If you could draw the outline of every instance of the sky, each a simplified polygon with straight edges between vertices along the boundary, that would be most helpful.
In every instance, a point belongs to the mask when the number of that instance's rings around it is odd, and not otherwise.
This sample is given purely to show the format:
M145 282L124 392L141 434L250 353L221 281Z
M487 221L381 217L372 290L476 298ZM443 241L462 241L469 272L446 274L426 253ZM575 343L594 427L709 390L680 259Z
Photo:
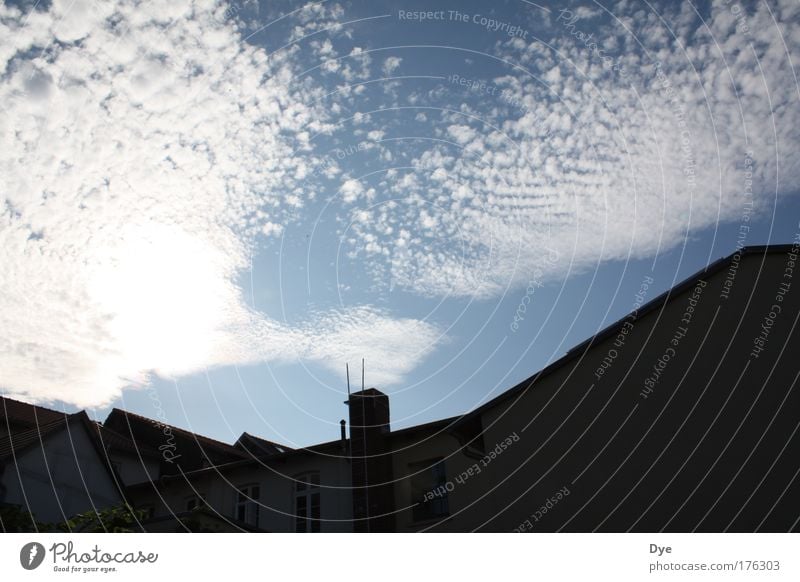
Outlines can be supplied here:
M69 411L84 409L101 421L115 406L229 442L246 432L295 447L339 438L339 418L346 418L345 364L350 363L352 388L360 388L363 357L366 383L390 394L394 429L464 413L518 383L634 308L638 293L648 300L739 246L790 242L800 228L800 84L800 4L795 0L744 2L451 2L198 0L53 0L49 2L5 2L0 9L0 325L0 391L6 396Z

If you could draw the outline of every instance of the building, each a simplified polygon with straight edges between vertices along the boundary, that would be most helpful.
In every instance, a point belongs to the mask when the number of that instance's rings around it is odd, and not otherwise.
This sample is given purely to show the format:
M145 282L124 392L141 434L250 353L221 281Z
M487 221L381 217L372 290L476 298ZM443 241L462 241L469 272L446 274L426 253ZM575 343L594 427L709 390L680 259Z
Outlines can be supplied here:
M1 404L4 436L0 437L0 507L21 507L31 520L30 529L36 529L34 521L42 523L60 523L80 513L121 505L124 500L122 481L109 462L95 423L91 422L86 413L64 414L9 399L3 398Z
M800 397L798 393L800 293L793 279L800 245L745 248L711 265L569 351L563 357L516 386L462 415L400 430L391 430L390 397L373 387L349 395L349 437L344 422L339 440L295 450L245 433L232 446L115 409L102 426L120 440L114 449L128 500L149 514L141 528L150 531L404 531L599 531L618 532L633 531L798 531L800 527ZM152 456L138 460L124 442L161 454L157 478ZM136 484L132 476L150 475Z
M183 531L187 521L200 509L220 523L214 531L296 531L300 532L333 531L347 532L352 530L352 495L350 487L350 465L339 440L309 448L212 466L181 474L168 475L155 482L146 482L130 487L127 491L138 507L146 509L151 517L143 526L150 531Z
M799 245L747 248L715 263L579 345L539 373L469 413L419 430L401 431L392 444L395 482L396 529L400 531L755 531L797 531L800 515L800 435L800 396L798 388L800 337L796 327L800 311L800 291L793 280ZM411 504L422 493L431 506L426 512ZM439 495L430 495L434 482Z

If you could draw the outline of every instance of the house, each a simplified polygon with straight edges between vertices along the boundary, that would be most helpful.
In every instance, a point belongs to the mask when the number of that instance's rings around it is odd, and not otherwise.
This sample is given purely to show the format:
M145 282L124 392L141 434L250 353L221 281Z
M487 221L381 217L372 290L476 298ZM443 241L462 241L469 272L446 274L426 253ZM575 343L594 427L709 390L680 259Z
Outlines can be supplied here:
M800 517L800 390L798 386L800 345L800 282L794 281L800 244L746 248L711 265L579 345L535 375L470 412L454 418L388 435L394 481L395 531L674 531L797 531Z
M161 474L162 455L157 449L149 447L145 443L133 441L101 423L94 423L100 443L105 451L106 459L115 473L119 476L121 483L125 486L159 478Z
M103 427L110 430L139 447L149 451L157 451L160 460L157 472L150 473L155 477L190 471L227 462L249 458L249 454L244 448L231 445L130 412L114 408L104 422Z
M351 468L346 448L347 441L338 440L307 448L294 450L277 445L274 451L262 452L259 448L253 456L162 476L158 481L147 481L128 487L127 491L137 508L145 509L150 517L142 525L148 531L193 531L190 522L202 514L204 518L203 531L290 531L313 532L318 531L341 532L351 531L352 511ZM212 518L217 522L213 526L207 522Z
M781 531L797 530L800 511L800 397L798 390L800 335L795 332L800 310L800 293L791 287L799 246L749 247L714 263L577 346L537 374L463 415L392 432L388 396L373 388L349 395L350 437L295 451L259 451L253 457L130 488L131 497L150 503L163 502L155 514L190 508L199 498L217 515L272 531Z
M112 471L126 476L125 497L148 514L140 526L147 531L445 532L486 531L508 532L797 531L800 527L800 427L799 352L800 285L794 279L800 244L744 248L714 263L602 330L523 382L458 416L392 431L389 396L373 387L348 395L349 434L344 420L337 440L295 450L245 432L232 446L119 409L112 411L99 433L121 467ZM137 456L140 450L150 451L147 464Z
M0 424L3 428L3 435L0 439L0 507L16 507L31 518L31 529L35 529L33 521L44 523L62 523L79 513L121 505L124 499L121 480L108 463L105 451L98 436L97 427L83 411L73 414L65 414L2 397L0 404Z

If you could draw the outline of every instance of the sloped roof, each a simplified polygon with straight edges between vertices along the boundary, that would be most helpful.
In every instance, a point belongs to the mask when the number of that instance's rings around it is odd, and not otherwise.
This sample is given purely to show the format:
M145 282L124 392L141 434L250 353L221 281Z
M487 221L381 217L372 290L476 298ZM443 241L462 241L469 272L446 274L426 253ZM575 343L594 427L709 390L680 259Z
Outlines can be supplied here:
M27 448L38 444L51 434L65 429L70 420L70 416L63 415L60 419L54 421L46 424L42 424L37 427L31 428L13 433L4 437L0 438L0 460L17 455Z
M626 321L633 322L662 307L674 297L694 287L699 279L721 272L730 265L737 254L742 257L772 254L784 254L789 252L795 247L789 243L779 245L761 245L744 247L738 251L713 262L643 305L637 310L629 313L567 351L565 355L516 385L508 389L468 412L448 418L391 431L389 438L409 436L417 432L439 433L445 432L483 413L487 410L523 393L532 388L537 381L555 372L572 361L579 358L587 350L604 340L617 334Z
M744 247L736 252L721 258L708 265L643 305L639 309L629 313L569 350L560 358L533 375L474 409L453 419L455 423L482 413L488 409L527 391L540 379L553 373L572 361L581 357L588 349L604 340L617 334L626 321L634 322L645 315L662 307L674 297L694 287L701 278L715 274L722 271L731 264L736 255L743 257L755 255L782 254L790 252L794 247L789 243L779 245L761 245ZM404 430L411 431L417 427L410 427Z
M285 453L294 449L244 432L239 438L233 446L245 452L250 456L261 456Z
M124 418L129 425L145 425L149 427L156 426L169 428L173 434L179 434L197 441L208 448L237 456L242 456L242 453L232 445L211 438L200 434L189 431L173 425L169 425L155 419L150 418L128 411L122 409L114 408L108 416L104 425L108 424L109 419L115 416L120 416Z
M243 458L206 467L188 470L179 474L162 475L158 483L165 483L176 480L184 481L189 478L202 476L208 474L217 474L223 471L251 465L261 465L265 463L277 461L281 462L296 455L310 454L337 457L345 457L341 449L342 445L341 439L295 449L285 448L284 452L265 455L247 455ZM131 490L154 487L155 482L147 481L130 485L126 488Z
M0 464L13 463L17 456L37 446L42 446L45 439L64 431L74 430L70 427L77 424L83 426L101 465L108 473L121 499L125 499L125 492L118 474L108 461L107 454L97 432L95 425L89 418L85 411L67 414L38 407L36 413L38 419L42 411L46 411L42 417L46 417L48 412L57 419L50 422L12 433L0 438Z
M29 428L48 424L66 417L67 413L57 411L13 399L8 397L0 396L0 422L4 425L10 425L12 424Z
M135 455L147 456L157 458L161 456L158 451L145 445L139 445L128 438L109 428L98 422L93 423L98 435L105 448L110 452L115 451L123 451Z
M124 410L115 407L104 421L104 426L133 441L134 445L161 451L166 447L171 447L175 457L174 469L183 472L207 466L250 458L248 454L232 445L171 425Z
M101 459L105 461L106 455L95 428L95 424L91 421L85 411L81 411L71 414L58 413L59 419L54 421L10 434L0 438L0 461L20 453L28 448L42 443L44 439L62 430L70 430L70 424L80 424L86 429L87 435L92 443Z

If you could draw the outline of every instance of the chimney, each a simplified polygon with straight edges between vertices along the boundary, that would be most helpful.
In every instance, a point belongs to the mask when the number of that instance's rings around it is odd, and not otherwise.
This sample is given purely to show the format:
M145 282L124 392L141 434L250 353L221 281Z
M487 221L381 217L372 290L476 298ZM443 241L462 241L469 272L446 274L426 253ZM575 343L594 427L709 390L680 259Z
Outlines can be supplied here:
M355 427L359 427L377 431L381 434L389 433L390 427L390 414L389 399L387 395L374 388L370 388L351 394L348 402L351 430L351 438L357 437L353 433Z
M353 510L355 520L353 526L355 532L376 531L392 531L394 527L394 519L392 513L394 502L392 459L388 444L388 436L390 432L390 418L389 397L373 387L359 392L352 393L348 399L352 464Z
M343 450L346 450L347 441L346 430L346 422L343 418L340 422L340 434L341 446Z

